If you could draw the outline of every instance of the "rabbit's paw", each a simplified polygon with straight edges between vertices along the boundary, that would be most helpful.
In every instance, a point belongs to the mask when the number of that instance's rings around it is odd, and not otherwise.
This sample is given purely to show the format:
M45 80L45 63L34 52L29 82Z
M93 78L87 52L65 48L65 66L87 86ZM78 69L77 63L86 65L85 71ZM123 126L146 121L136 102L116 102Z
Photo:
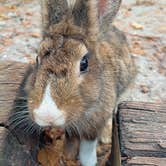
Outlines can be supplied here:
M97 158L96 151L97 140L92 141L88 140L81 140L80 149L79 155L80 161L83 166L96 166L97 162Z
M100 141L105 144L111 143L112 141L112 118L110 118L107 123L102 132L100 137Z

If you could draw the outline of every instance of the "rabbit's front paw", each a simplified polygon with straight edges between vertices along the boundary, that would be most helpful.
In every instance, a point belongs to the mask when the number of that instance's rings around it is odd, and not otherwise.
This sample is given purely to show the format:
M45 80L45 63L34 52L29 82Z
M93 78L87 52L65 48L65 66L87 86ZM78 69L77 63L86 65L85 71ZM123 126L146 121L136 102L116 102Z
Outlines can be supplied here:
M80 161L83 166L96 166L97 162L96 148L97 144L97 140L92 141L88 140L81 140L80 149L79 155Z

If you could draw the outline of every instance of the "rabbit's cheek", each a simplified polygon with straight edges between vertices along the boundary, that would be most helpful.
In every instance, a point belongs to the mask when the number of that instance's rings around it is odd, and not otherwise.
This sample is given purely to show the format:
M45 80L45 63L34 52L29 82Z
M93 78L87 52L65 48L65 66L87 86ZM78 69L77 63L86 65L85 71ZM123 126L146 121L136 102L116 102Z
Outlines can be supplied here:
M58 108L56 104L51 95L50 86L50 84L48 84L45 90L45 92L43 96L43 98L38 108L36 108L33 110L33 114L34 120L38 125L43 126L63 126L65 123L65 115L63 111Z

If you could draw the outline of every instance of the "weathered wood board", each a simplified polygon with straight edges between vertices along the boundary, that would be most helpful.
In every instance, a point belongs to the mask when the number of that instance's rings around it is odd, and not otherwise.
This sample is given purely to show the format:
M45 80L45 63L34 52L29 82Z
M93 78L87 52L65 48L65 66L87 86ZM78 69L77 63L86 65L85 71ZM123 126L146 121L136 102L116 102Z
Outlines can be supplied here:
M25 71L27 70L28 64L16 62L11 62L1 61L0 64L0 124L5 123L8 118L8 115L12 108L13 102L16 96L18 88L19 88L20 84L23 79Z
M35 161L34 155L32 154L36 152L36 149L32 149L31 143L32 144L36 144L33 139L29 138L20 131L16 134L13 130L12 133L8 128L8 117L10 116L13 105L14 100L16 97L17 92L21 82L22 82L25 73L28 67L28 64L21 63L17 62L2 62L1 60L0 65L0 166L36 166L38 165ZM22 143L26 142L26 144Z
M122 165L125 166L149 165L162 166L166 166L166 103L157 104L157 103L132 102L131 102L126 102L119 105L118 117L119 129L120 142L122 158Z

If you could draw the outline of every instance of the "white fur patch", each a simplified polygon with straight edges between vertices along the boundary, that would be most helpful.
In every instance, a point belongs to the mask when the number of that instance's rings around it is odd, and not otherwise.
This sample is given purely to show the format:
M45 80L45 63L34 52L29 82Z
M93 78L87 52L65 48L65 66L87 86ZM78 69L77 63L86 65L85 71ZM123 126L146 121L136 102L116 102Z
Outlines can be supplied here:
M65 121L65 119L64 115L62 111L58 109L56 104L52 97L51 98L50 84L48 84L45 90L45 95L44 93L43 99L39 107L33 111L34 115L35 122L39 125L42 126L60 126L64 125Z
M69 8L73 8L77 0L67 0L67 1Z
M85 140L81 140L79 155L80 161L83 166L95 166L97 163L97 157L96 152L97 140L91 141Z

